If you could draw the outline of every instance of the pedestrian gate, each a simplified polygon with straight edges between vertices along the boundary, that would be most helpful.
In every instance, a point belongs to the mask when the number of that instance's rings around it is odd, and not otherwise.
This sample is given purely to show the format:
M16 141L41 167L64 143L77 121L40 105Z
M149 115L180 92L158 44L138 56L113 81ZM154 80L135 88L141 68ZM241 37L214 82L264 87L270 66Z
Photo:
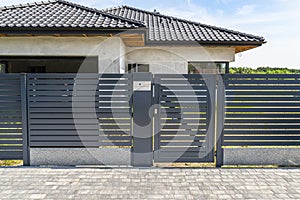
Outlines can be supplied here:
M155 106L154 139L154 162L213 162L214 145L214 112L210 112L213 109L215 93L215 87L214 76L212 75L204 77L200 75L172 75L166 74L162 75L155 75L154 78L155 87L154 92Z

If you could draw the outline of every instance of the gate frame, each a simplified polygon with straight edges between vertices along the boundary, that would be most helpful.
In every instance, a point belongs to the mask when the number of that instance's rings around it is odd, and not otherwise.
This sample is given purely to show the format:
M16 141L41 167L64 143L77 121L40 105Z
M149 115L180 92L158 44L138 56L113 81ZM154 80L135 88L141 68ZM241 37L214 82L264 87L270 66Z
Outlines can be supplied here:
M218 81L218 75L214 74L199 74L204 80L206 84L209 97L207 104L208 105L207 118L208 122L209 120L207 132L208 146L209 151L208 152L208 160L212 155L212 162L198 162L201 163L214 163L218 167L222 166L223 160L223 152L217 153L221 149L222 151L222 132L217 127L218 119L222 117L219 113L223 114L221 109L217 111L217 101L223 99L218 97L217 91L218 87L217 85ZM159 128L160 119L158 118L159 112L158 114L159 108L158 108L160 100L159 101L160 87L161 87L159 83L160 77L161 74L153 74L154 78L153 81L153 86L154 90L153 95L153 100L155 105L154 110L153 120L154 130L154 145L153 149L154 159L155 164L155 160L159 160L158 158L159 154L158 149L159 151L159 136L158 132L160 131ZM220 126L221 129L224 126ZM218 137L218 142L217 140Z
M28 109L27 104L28 106L27 97L27 74L25 73L21 73L20 75L20 79L21 97L21 102L22 120L22 125L23 151L23 165L26 166L30 166L30 148L29 143L28 124Z

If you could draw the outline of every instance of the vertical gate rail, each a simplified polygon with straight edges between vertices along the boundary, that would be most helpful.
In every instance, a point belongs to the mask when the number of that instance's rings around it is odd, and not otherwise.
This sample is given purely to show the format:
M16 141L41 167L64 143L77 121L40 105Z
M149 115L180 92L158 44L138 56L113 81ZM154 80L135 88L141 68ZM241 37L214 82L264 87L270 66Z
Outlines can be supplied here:
M23 165L25 166L29 166L30 164L30 151L29 144L28 125L28 116L27 97L27 75L25 74L21 74L20 80L21 94L22 119L22 123L23 145Z
M217 86L216 90L217 94L216 103L216 115L217 113L216 120L216 167L220 167L223 165L224 153L222 146L223 146L224 136L223 128L225 119L225 86L223 81L223 77L218 76L217 80L216 81Z

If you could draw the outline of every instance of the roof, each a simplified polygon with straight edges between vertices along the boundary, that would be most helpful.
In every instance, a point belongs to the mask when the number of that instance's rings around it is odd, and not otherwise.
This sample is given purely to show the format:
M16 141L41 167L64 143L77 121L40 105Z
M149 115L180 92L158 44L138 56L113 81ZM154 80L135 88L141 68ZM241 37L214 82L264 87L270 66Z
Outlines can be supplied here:
M157 12L152 12L128 6L122 6L100 10L83 6L62 0L50 0L40 2L30 3L11 6L0 7L0 34L24 34L47 33L60 34L67 33L78 34L121 33L123 30L137 32L144 34L146 29L145 43L149 45L154 44L187 44L196 42L201 44L216 45L237 45L243 46L246 48L237 51L242 51L256 47L265 43L265 39L261 37L213 26L208 25L161 14Z
M18 30L27 29L61 29L59 28L68 29L129 29L145 27L143 23L128 19L125 19L119 16L114 15L92 8L90 8L76 4L61 0L51 0L47 1L23 4L18 5L1 7L0 10L0 27L2 30L6 28L10 29L17 28Z
M170 42L174 43L187 42L195 42L208 43L212 44L214 43L221 44L219 43L242 44L249 44L260 45L266 42L263 37L253 35L218 27L207 25L200 23L177 18L171 16L163 15L157 12L151 12L131 7L126 5L107 9L103 10L104 11L127 19L139 21L147 26L148 30L147 38L150 43L156 43Z

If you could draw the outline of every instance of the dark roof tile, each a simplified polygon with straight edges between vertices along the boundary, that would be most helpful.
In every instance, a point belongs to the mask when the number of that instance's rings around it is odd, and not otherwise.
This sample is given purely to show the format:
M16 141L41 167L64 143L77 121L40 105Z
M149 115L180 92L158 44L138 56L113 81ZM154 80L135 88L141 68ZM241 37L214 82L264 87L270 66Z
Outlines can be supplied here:
M194 41L206 43L235 43L233 44L250 43L261 44L265 43L265 38L222 28L203 24L160 14L156 12L151 12L127 6L121 6L100 11L99 10L68 2L63 0L49 0L40 2L23 4L11 6L0 7L0 27L5 28L24 28L28 29L33 28L70 28L74 29L78 28L95 29L107 28L112 29L124 29L147 28L148 33L146 38L149 43L154 42L185 42Z
M137 21L123 18L119 16L114 15L95 9L68 2L63 0L50 0L46 1L32 3L22 4L14 6L6 6L0 8L0 26L12 28L13 27L23 28L32 27L45 27L52 28L50 27L65 28L108 28L117 29L130 28L128 29L136 28L145 27L142 23ZM97 20L97 24L95 23Z
M222 28L203 24L202 23L194 22L170 16L160 14L156 12L151 12L144 10L139 9L128 6L120 6L116 7L103 10L103 11L119 16L129 19L139 21L143 23L147 26L148 30L148 41L166 41L165 37L175 42L178 41L183 41L212 42L236 43L247 42L252 42L260 44L265 43L265 39L262 37L252 35Z

